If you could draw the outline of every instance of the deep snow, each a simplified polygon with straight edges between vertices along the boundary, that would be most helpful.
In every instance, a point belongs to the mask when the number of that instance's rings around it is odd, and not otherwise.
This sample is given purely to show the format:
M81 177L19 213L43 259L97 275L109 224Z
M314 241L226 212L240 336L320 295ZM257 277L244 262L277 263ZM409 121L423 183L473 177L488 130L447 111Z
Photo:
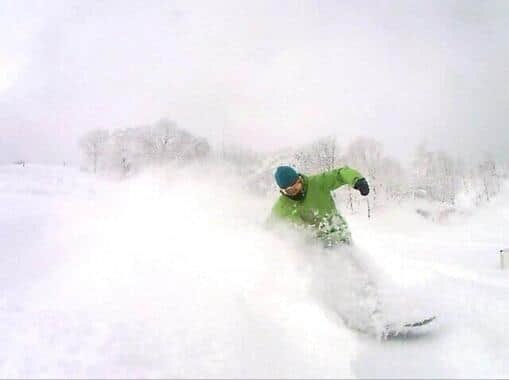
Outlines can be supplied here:
M438 225L417 215L413 202L377 210L371 220L362 213L351 215L339 204L352 229L356 248L327 255L287 231L270 231L263 225L274 199L259 199L241 190L241 185L223 169L212 167L183 171L175 168L159 169L119 183L97 179L70 168L42 166L0 166L0 246L2 250L0 316L0 377L271 377L299 378L320 377L509 377L509 333L505 327L509 320L509 272L499 269L497 251L508 245L505 232L509 224L509 190L487 206ZM385 313L395 320L438 314L440 320L424 334L384 341L348 328L332 310L353 309L354 322L362 319L362 310L373 305L351 303L366 281L376 283ZM367 274L352 269L348 256L353 254Z

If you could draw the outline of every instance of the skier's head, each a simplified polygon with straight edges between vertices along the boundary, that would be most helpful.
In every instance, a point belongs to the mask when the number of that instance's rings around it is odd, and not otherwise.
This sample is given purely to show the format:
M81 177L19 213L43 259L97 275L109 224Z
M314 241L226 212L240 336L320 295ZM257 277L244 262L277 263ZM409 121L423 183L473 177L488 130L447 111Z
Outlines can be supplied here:
M302 189L302 181L300 180L300 176L295 169L289 166L279 166L276 170L274 175L277 184L280 188L283 193L287 195L293 196L299 193Z
M289 166L279 166L276 170L274 175L277 185L282 189L292 186L298 179L299 175L295 169Z

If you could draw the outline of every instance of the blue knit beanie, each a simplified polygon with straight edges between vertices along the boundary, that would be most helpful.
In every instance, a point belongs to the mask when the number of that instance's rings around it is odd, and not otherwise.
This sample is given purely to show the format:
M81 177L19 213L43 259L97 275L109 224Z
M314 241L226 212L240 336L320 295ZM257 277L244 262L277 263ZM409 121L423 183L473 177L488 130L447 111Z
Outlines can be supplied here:
M275 174L274 174L276 182L280 188L284 189L294 184L297 180L299 176L295 169L289 166L279 166L276 170Z

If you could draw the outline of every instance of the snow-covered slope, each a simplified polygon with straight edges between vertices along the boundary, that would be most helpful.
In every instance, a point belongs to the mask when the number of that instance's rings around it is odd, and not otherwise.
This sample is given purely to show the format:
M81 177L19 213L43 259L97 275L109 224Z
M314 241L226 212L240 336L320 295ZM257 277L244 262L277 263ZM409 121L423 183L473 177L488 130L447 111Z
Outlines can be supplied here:
M509 225L509 193L507 189L501 196L483 209L474 211L471 215L462 219L458 217L444 224L434 224L411 212L411 205L395 210L384 210L368 223L357 217L350 217L352 230L358 245L369 253L378 270L377 275L383 278L385 297L397 301L398 306L403 299L407 305L428 305L430 311L439 315L438 327L430 336L412 341L389 342L382 345L367 344L357 358L356 374L362 377L478 377L507 377L509 373L509 335L506 326L509 315L509 269L501 270L498 253L500 249L509 247L509 236L507 232Z
M440 323L427 335L383 342L349 329L324 306L316 285L325 280L330 283L338 271L338 299L346 299L343 290L359 278L343 270L311 246L285 232L278 236L262 225L271 206L271 200L259 199L239 190L240 184L218 168L166 169L118 183L95 179L69 168L30 166L0 168L0 245L2 249L0 327L3 343L0 353L0 377L305 377L410 377L507 376L509 372L508 353L509 335L504 327L508 317L509 273L499 270L496 251L505 244L503 231L509 224L509 193L465 220L455 220L446 225L434 224L417 216L410 205L396 210L379 210L371 221L360 215L348 215L361 262L378 284L384 306L394 317L438 313Z

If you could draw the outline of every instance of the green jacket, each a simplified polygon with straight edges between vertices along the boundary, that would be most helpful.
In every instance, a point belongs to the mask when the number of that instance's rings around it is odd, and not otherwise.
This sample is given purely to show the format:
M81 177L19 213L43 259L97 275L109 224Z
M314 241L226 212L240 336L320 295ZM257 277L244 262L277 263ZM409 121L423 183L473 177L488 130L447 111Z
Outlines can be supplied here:
M330 247L342 243L351 244L351 235L346 222L338 211L331 193L334 190L346 184L354 186L357 180L364 177L355 170L348 167L344 167L314 175L308 176L300 174L304 182L304 197L300 200L295 200L282 194L272 208L270 222L281 221L285 221L304 228L309 229L313 232L315 236L324 242L325 246Z

